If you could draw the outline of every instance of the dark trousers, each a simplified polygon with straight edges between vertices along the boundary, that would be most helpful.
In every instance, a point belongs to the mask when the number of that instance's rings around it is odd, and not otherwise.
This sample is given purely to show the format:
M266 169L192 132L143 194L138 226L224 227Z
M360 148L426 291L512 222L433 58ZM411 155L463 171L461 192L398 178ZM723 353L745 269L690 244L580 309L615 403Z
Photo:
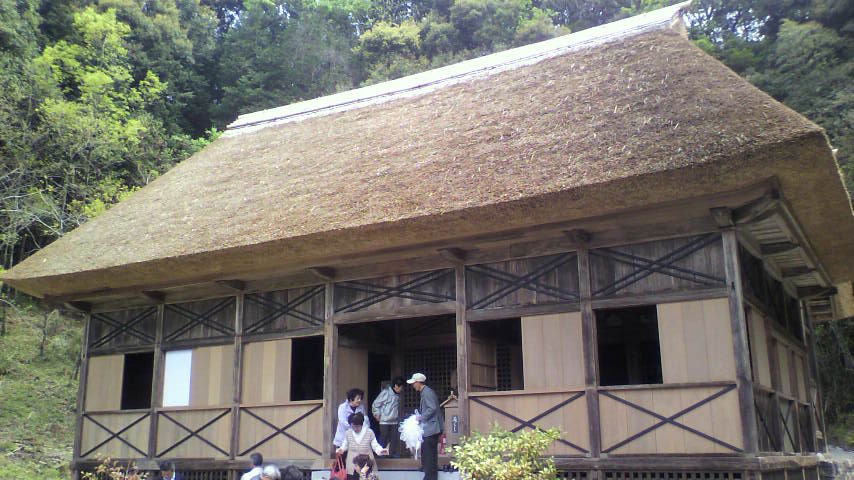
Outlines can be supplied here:
M438 443L440 434L436 434L429 436L424 436L422 446L421 444L422 468L424 474L423 480L437 480L438 476Z
M389 455L394 456L399 455L399 444L400 444L397 424L379 424L379 443L384 447L389 449Z

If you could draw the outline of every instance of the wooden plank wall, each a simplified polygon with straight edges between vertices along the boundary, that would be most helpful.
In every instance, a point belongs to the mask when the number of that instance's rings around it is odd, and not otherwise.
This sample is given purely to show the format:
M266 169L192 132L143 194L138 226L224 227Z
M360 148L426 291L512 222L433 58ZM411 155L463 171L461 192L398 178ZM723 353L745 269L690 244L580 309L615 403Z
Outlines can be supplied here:
M590 267L592 295L594 299L618 296L647 295L710 288L717 288L725 286L725 276L722 243L718 234L710 234L701 236L670 239L615 247L590 250ZM672 262L673 266L682 270L675 272L663 266ZM679 255L674 253L681 249L686 253ZM697 272L703 276L693 275L689 272Z
M251 415L241 412L240 417L238 454L248 452L242 458L248 457L249 450L259 452L266 458L309 459L317 458L317 454L299 443L281 434L276 436L261 444L257 445L274 433L270 426L263 423ZM277 426L282 427L307 414L307 416L286 430L286 432L317 451L322 451L322 424L323 418L322 409L318 409L309 414L321 401L293 402L289 405L256 407L251 408L252 413Z
M469 307L474 310L514 306L539 305L573 302L578 302L578 268L574 252L562 254L510 260L466 267L466 291ZM522 278L528 281L515 286Z
M433 271L408 273L375 278L336 282L333 296L335 313L360 312L371 312L380 315L399 312L400 310L419 305L455 302L455 277L453 269L442 269Z
M662 304L658 305L658 319L663 383L680 383L728 380L735 380L735 360L729 314L729 305L727 299L708 300Z
M174 304L165 304L164 309L164 344L184 340L230 337L234 335L234 331L236 312L236 297L221 298L199 301Z
M121 408L121 400L124 364L124 355L111 355L90 357L89 362L86 390L85 411L94 411L117 410Z
M472 396L498 409L524 419L531 419L574 396L576 392L564 392L535 393L525 392L504 392L476 393ZM562 438L586 450L590 448L588 428L587 406L583 396L544 417L537 420L535 424L542 429L557 427L562 431ZM519 422L472 400L470 404L471 414L471 430L483 433L490 432L496 422L504 429L512 430L518 426ZM546 453L550 455L582 455L583 452L556 441Z
M114 438L96 449L91 450L111 436L108 432L88 419L84 419L82 427L81 454L87 454L85 458L99 458L103 457L118 458L137 458L141 456L139 452L118 439ZM130 425L145 415L145 412L112 412L114 413L87 414L96 421L102 424L113 432L118 432ZM123 439L144 453L147 450L150 424L150 417L140 421L120 435Z
M283 332L303 328L321 326L324 318L325 300L325 290L323 285L277 291L248 294L244 296L243 315L243 331L244 335L275 332Z
M337 352L339 356L339 361L337 390L339 399L331 399L335 412L337 412L337 407L345 400L347 391L353 388L359 388L366 392L368 387L368 374L367 370L368 362L368 351L365 349L360 349L348 347L338 347ZM366 404L366 410L370 413L370 406Z
M89 324L89 333L88 342L90 351L95 351L114 348L153 345L155 341L157 309L155 306L145 308L109 312L104 312L92 314Z
M290 401L291 350L292 344L290 338L272 341L245 343L244 348L244 358L243 362L244 374L242 378L242 396L241 403L251 404L266 403L274 403L278 404Z
M569 388L583 388L585 384L581 316L580 312L572 312L558 314L521 317L524 386L527 390Z
M747 317L750 342L751 356L753 368L753 381L758 384L767 388L773 388L770 366L768 347L768 333L765 327L765 320L759 312L749 307Z
M733 413L738 411L738 398L736 390L731 390L724 395L674 420L739 448L743 448L743 443L740 417ZM616 454L674 454L697 453L734 453L733 451L692 433L671 425L664 425L610 452ZM612 394L664 416L668 417L720 391L721 387L694 387L670 388L662 387L645 389L613 390ZM600 415L603 452L660 421L648 414L600 394Z
M191 409L172 409L162 412L158 420L157 439L157 455L169 458L228 458L232 429L230 408L220 408L195 410ZM197 434L220 449L220 451L195 436L182 441L191 434L185 429L163 415L164 414L187 428L196 431L224 413L226 413ZM174 448L178 442L182 442Z
M192 356L190 406L201 407L228 405L232 403L233 391L234 346L230 344L219 346L193 349Z
M470 344L471 349L469 353L470 363L470 392L496 391L498 385L497 376L496 353L496 345L494 340L472 336Z

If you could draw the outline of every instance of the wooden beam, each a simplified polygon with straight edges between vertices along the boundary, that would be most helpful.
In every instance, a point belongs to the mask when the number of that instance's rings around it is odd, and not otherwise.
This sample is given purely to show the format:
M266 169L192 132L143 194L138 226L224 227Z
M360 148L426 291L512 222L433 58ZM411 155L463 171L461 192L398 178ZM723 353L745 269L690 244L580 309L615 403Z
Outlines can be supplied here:
M436 249L440 256L446 259L455 264L461 264L466 261L467 253L464 249L452 247L442 248Z
M91 318L91 316L87 314L81 339L82 349L80 358L79 379L77 398L73 452L72 456L75 461L79 459L81 451L83 416L85 404L85 397L88 374L88 341ZM79 469L74 469L75 476L79 477Z
M162 348L162 344L164 333L164 312L165 308L162 304L157 307L157 312L155 322L155 336L154 355L150 411L149 439L148 446L148 458L156 458L157 448L158 425L157 409L162 406L165 366L165 354Z
M466 436L470 435L470 415L469 392L470 387L469 354L471 347L471 327L466 318L467 310L466 279L464 266L460 264L455 267L456 315L455 319L456 325L457 380L459 415L459 436Z
M572 229L574 230L563 231L564 234L573 246L577 248L590 246L589 245L592 239L592 235L587 231L583 229Z
M233 360L233 387L232 410L231 414L232 422L232 428L230 442L230 458L235 459L239 452L239 438L240 432L239 409L242 394L243 362L243 314L245 297L242 293L237 295L236 301L234 346L233 351L234 355Z
M735 221L734 217L733 212L730 208L724 207L716 207L709 210L715 222L719 228L726 228L735 226Z
M162 303L165 302L166 297L165 293L161 291L151 290L145 290L140 293L145 297L158 303Z
M214 282L221 286L226 287L235 291L239 292L243 292L247 290L247 285L245 281L234 279L227 280L218 280Z
M590 457L600 458L602 445L601 438L600 413L598 387L598 361L596 323L592 303L590 267L590 257L588 248L580 247L577 252L579 283L579 289L582 329L582 342L584 365L585 389L585 398L587 406Z
M335 269L328 267L310 267L305 270L310 273L319 279L325 282L332 282L335 278Z
M812 286L808 287L801 287L797 288L797 293L798 299L803 300L818 297L828 297L837 294L838 292L837 288L833 286Z
M768 217L776 213L781 199L778 187L770 187L763 196L745 205L732 210L732 219L735 224L741 224L760 220Z
M755 455L758 451L758 436L751 367L749 355L742 280L738 255L738 242L735 229L729 228L722 231L723 252L727 287L729 287L729 309L735 359L737 389L739 400L739 408L742 426L743 448L748 455Z
M79 301L70 301L63 304L68 308L77 312L87 314L91 313L93 305L89 302Z
M814 273L816 269L806 266L799 266L797 267L785 268L781 270L781 273L784 278L789 278L798 277Z
M769 255L774 255L778 254L791 252L801 247L798 244L789 242L775 242L777 243L761 244L760 247L760 251L762 256Z
M336 420L338 395L337 388L337 379L339 355L338 350L338 329L331 319L334 313L334 284L331 280L325 284L325 312L324 335L324 356L323 397L325 401L323 411L322 438L322 458L331 458L333 452L332 448L334 437L333 425Z

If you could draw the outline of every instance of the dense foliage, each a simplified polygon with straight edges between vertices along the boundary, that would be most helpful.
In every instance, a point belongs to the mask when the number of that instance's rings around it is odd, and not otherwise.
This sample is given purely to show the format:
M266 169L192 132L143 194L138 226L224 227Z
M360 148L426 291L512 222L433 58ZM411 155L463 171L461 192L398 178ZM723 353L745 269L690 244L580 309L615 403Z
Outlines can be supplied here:
M854 377L854 317L843 321L824 323L816 326L816 339L817 345L816 356L819 367L824 411L828 443L846 448L850 450L854 449Z
M558 477L553 457L542 458L548 448L557 440L561 438L561 432L555 428L547 430L523 430L519 432L511 432L501 428L496 424L487 436L476 432L470 437L463 439L460 445L453 447L454 460L450 463L460 471L460 478L467 480L554 480Z

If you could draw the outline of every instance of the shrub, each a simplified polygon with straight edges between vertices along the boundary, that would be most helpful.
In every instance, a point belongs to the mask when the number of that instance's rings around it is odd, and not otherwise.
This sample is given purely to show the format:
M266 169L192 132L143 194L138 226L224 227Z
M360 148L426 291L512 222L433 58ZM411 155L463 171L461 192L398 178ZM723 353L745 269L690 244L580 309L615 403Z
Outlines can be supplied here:
M552 443L561 437L560 431L555 428L547 430L528 430L518 433L510 432L501 428L496 424L487 436L476 433L470 437L463 439L460 445L455 447L453 451L455 458L451 463L455 468L459 469L461 477L466 480L552 480L556 478L556 468L552 457L544 458L542 456Z

